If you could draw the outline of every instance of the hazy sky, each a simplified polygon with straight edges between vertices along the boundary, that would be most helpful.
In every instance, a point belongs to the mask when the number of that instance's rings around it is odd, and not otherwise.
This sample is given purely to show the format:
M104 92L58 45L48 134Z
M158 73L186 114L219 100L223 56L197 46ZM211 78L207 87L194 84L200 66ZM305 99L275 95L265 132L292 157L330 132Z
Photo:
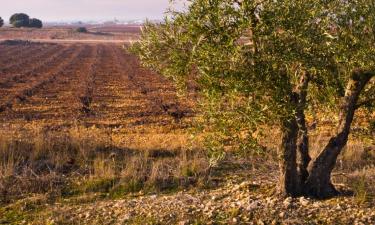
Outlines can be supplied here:
M13 13L20 12L27 13L31 17L39 18L45 21L59 21L82 20L111 19L142 19L146 18L153 19L157 19L162 18L162 16L169 4L169 0L0 0L1 5L0 10L0 15L4 20L8 20Z

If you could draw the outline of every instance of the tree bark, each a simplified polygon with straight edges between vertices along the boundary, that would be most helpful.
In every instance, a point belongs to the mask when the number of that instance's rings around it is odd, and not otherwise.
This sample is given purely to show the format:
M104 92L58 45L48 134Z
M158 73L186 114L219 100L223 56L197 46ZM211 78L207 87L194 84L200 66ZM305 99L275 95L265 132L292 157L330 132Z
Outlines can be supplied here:
M282 131L283 135L279 153L280 162L279 166L280 170L280 174L279 191L283 196L288 196L295 197L301 195L301 185L298 172L297 163L297 148L298 128L298 124L295 116L292 113L289 117L285 118L282 122ZM295 90L290 89L289 106L293 112L297 108L298 102L299 97Z
M344 147L347 143L351 125L357 108L356 106L360 95L366 85L374 75L373 73L359 70L354 70L348 82L340 110L338 128L335 136L333 136L314 162L308 178L304 186L305 194L318 198L328 198L337 195L338 193L331 181L331 173L335 166L338 155L339 155Z
M308 170L308 166L311 160L309 153L309 142L307 124L306 126L305 110L307 102L307 91L310 80L310 76L308 73L304 73L301 77L300 83L297 88L296 92L298 96L298 102L296 112L296 119L298 126L297 151L298 155L297 159L298 169L300 184L304 184L309 176Z
M303 73L299 82L292 91L291 89L289 105L293 112L290 117L283 122L283 134L280 155L280 173L281 171L279 190L284 196L290 196L295 197L301 195L302 191L302 185L308 177L308 173L307 168L310 161L310 157L308 151L308 135L305 117L305 109L307 101L307 90L310 79L310 75L307 73Z
M279 159L280 165L280 174L279 191L281 195L295 197L299 195L301 191L297 169L296 159L297 155L296 153L297 149L297 144L298 126L295 118L292 118L283 122L283 134L282 141L279 154L280 160Z

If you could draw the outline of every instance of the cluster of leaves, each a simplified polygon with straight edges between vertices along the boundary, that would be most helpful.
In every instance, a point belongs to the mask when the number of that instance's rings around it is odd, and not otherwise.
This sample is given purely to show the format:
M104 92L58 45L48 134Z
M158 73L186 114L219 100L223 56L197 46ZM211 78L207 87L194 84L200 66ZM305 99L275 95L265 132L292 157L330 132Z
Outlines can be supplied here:
M254 121L265 119L256 108L262 107L254 104L253 94L254 87L248 83L254 81L248 74L249 72L246 66L245 50L247 47L237 43L249 23L248 10L248 5L238 6L237 10L233 5L233 1L227 0L225 1L211 1L211 5L204 1L196 1L189 7L189 13L183 13L173 12L160 24L147 23L143 28L142 41L134 45L133 49L139 56L143 64L175 81L178 87L183 90L187 81L192 77L197 80L205 97L200 103L204 113L197 123L202 133L207 134L207 146L212 157L219 158L223 157L224 148L228 146L240 147L248 144L254 146L254 140L251 134L257 129Z
M141 41L133 46L133 50L137 53L144 65L172 79L183 89L187 81L192 78L199 83L203 98L201 104L204 114L199 124L202 130L211 137L207 140L214 155L229 146L246 149L254 149L254 144L259 142L257 133L263 125L276 126L294 116L297 106L293 103L293 93L298 86L301 78L307 73L311 76L312 84L309 88L307 106L322 105L335 108L344 93L344 87L352 71L357 68L373 71L375 67L375 50L374 46L375 30L375 1L307 0L302 2L297 0L267 1L247 0L243 1L231 0L194 0L189 2L187 10L180 12L171 12L162 23L156 24L148 23L144 26ZM373 80L361 96L361 105L374 106L375 85Z
M4 21L0 16L0 26L1 28L4 24Z
M43 24L41 20L34 18L30 18L27 14L21 13L15 13L17 14L13 14L10 18L10 24L18 28L23 27L38 28L42 28L43 26Z
M40 28L44 27L43 26L42 21L38 19L34 18L33 18L29 20L29 27Z

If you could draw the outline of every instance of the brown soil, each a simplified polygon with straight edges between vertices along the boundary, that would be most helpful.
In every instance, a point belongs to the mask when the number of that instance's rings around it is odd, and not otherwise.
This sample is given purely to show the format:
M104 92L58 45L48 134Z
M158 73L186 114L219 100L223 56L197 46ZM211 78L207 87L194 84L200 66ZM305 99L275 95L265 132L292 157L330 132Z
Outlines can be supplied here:
M0 47L3 51L0 57L0 103L2 124L29 122L41 122L56 126L60 125L69 126L78 120L84 122L87 126L120 127L132 127L146 124L162 126L167 125L177 125L176 121L192 115L190 108L192 102L182 101L177 98L173 85L163 77L141 68L136 58L123 50L117 44L66 44L26 43L21 42L17 48L13 45L2 44Z
M73 26L57 27L48 27L40 29L30 28L12 28L6 27L0 28L0 40L15 39L30 40L28 39L38 40L63 41L76 40L83 41L87 40L96 41L112 41L133 40L137 40L140 34L140 26L131 26L124 25L120 26L86 26L89 32L83 33L76 32L77 27Z

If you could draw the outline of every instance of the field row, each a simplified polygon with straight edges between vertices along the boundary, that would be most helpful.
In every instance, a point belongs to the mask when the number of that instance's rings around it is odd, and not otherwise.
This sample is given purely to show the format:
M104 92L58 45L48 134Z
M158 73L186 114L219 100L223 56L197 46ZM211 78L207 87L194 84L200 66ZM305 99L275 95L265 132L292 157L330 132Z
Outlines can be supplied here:
M192 115L191 102L177 98L173 85L164 78L140 67L136 57L125 52L120 46L113 44L71 44L67 45L31 43L20 43L18 44L0 44L0 69L0 117L3 125L20 124L27 122L36 122L56 126L69 126L79 123L88 126L108 127L112 128L135 127L147 125L156 127L171 126L177 128L182 126L181 120L188 118Z

